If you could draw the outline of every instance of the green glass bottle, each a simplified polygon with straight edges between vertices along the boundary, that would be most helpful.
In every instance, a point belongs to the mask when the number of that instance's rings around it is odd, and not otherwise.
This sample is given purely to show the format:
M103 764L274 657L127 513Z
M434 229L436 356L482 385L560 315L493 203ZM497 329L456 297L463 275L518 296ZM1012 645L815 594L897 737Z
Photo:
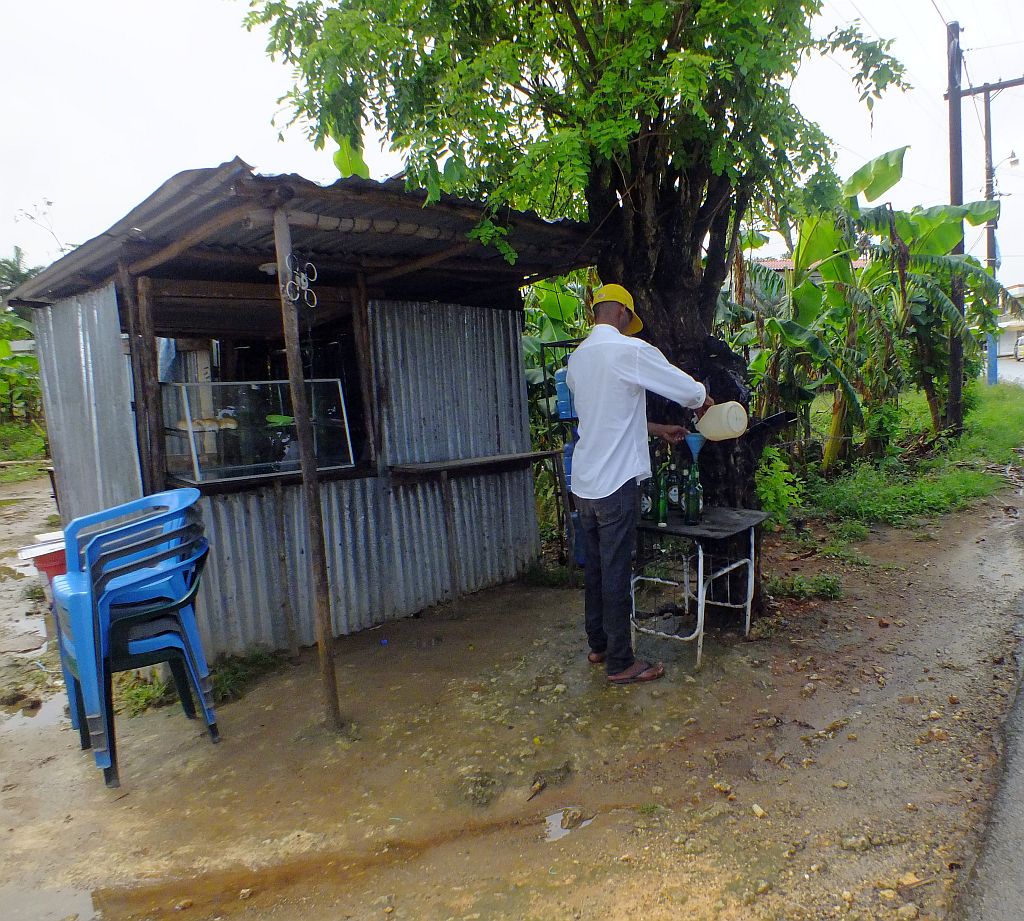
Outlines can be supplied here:
M657 505L658 499L656 483L656 477L653 476L642 481L641 488L641 519L650 521L655 519L657 511Z
M656 456L652 449L652 477L641 481L641 519L653 522L657 518L659 497L658 493Z
M667 479L667 470L664 464L658 470L656 474L656 478L658 482L658 494L657 521L658 527L667 527L668 509L669 505Z
M699 477L699 472L697 463L691 464L684 491L684 501L683 506L684 520L687 525L696 525L700 523L703 507L703 490Z
M670 464L666 478L666 487L668 499L668 508L670 512L677 512L681 511L681 492L682 482L674 458Z

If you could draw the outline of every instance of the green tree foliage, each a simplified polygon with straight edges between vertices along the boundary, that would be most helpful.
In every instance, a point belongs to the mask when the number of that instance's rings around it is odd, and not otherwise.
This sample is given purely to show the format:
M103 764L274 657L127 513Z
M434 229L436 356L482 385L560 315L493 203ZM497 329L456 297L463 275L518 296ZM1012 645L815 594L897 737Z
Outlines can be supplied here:
M822 0L552 0L530 3L484 0L253 0L248 22L270 24L269 52L293 66L298 80L288 100L319 146L332 137L341 147L344 172L357 172L364 128L382 132L405 157L407 180L436 197L442 190L479 196L490 205L490 224L480 235L499 244L504 205L533 208L545 215L583 218L612 243L598 265L602 279L620 281L633 289L652 340L672 356L695 366L739 237L740 222L757 190L771 187L781 196L814 172L829 171L830 151L824 134L795 109L788 90L802 59L817 51L849 53L854 63L854 82L867 103L903 77L885 42L868 42L853 28L816 39L811 22Z
M34 355L14 352L11 342L32 339L32 326L28 319L7 307L0 309L0 422L21 422L34 423L41 415L41 399L38 364ZM42 267L30 267L25 262L23 250L15 245L11 258L0 259L0 304L5 304L6 299L13 290L39 272Z
M789 408L803 417L805 438L810 436L809 406L820 387L834 392L831 426L824 447L823 465L827 470L848 453L854 427L866 434L865 453L875 457L883 455L897 426L896 401L903 386L913 384L926 395L936 435L947 426L944 409L949 382L949 341L959 336L976 355L978 349L970 330L994 331L999 309L1009 295L975 259L947 254L962 239L964 220L975 226L998 217L999 203L987 201L899 212L886 205L863 209L858 196L877 201L902 178L905 147L877 157L856 172L843 186L844 202L839 208L807 215L791 233L796 239L792 269L781 276L756 263L746 263L739 296L746 307L725 307L721 313L737 344L763 346L750 366L758 386L757 405L763 413ZM949 297L953 278L963 279L966 295L966 319L959 314Z
M42 266L30 267L25 262L23 250L18 246L14 246L12 257L0 259L0 303L5 302L10 293L21 284L40 272Z

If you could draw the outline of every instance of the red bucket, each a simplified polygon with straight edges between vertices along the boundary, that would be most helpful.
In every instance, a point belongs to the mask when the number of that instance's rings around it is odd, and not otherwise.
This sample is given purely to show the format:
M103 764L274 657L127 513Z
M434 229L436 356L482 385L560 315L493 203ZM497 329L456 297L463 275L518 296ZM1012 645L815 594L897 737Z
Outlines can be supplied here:
M66 561L65 550L62 548L39 555L33 558L32 562L36 569L47 577L48 584L56 576L65 574L66 570Z

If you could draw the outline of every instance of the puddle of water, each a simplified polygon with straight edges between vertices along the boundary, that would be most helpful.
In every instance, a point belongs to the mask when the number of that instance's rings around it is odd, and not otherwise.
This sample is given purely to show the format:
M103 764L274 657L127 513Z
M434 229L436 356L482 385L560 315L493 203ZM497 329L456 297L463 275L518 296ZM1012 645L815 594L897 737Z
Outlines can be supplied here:
M65 719L64 708L67 702L66 694L58 693L43 702L42 706L33 710L21 709L6 719L0 718L0 733L15 731L26 727L41 728L59 725L60 720ZM0 905L4 904L0 898Z
M68 889L24 888L16 889L5 887L0 889L0 903L5 918L20 921L64 921L69 918L75 918L79 921L99 921L103 915L95 909L92 897L89 892Z
M546 826L545 835L545 841L556 841L566 836L574 831L592 824L593 818L587 819L582 821L574 828L567 828L562 825L564 815L568 810L580 808L573 806L568 806L560 810L545 817Z

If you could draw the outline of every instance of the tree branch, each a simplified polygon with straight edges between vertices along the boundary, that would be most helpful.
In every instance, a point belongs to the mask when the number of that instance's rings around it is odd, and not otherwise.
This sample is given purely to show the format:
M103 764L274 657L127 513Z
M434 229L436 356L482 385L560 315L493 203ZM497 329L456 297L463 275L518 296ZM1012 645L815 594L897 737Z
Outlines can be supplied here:
M571 45L563 35L558 26L556 17L559 11L556 0L547 0L547 4L551 8L553 15L551 24L557 35L557 41L561 46L581 83L589 92L593 92L595 88L594 82L580 65L573 53Z
M598 60L596 54L585 32L583 25L571 0L563 0L564 12L572 25L578 41L594 71L598 68ZM556 9L556 0L551 0L552 7Z

